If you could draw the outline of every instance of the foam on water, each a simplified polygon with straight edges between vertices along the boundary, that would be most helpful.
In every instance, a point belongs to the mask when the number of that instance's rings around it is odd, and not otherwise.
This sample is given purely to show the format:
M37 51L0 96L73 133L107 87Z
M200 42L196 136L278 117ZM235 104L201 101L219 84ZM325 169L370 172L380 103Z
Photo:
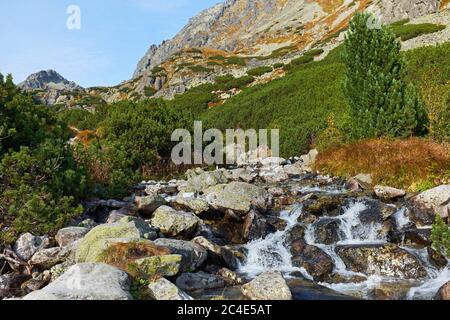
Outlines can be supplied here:
M323 217L306 228L304 238L306 243L320 248L332 258L335 267L333 272L346 276L364 276L367 280L356 283L341 283L337 284L321 283L322 285L342 293L363 298L370 298L374 289L378 288L384 284L406 286L406 291L410 287L406 297L410 299L432 299L440 287L450 280L450 265L442 271L435 268L430 261L426 248L418 249L403 246L402 248L418 258L427 271L428 275L427 279L419 281L413 280L397 279L374 275L370 276L348 270L343 260L337 255L335 250L337 245L367 245L388 243L381 231L383 227L382 223L376 222L363 224L360 218L360 213L368 208L363 201L356 201L345 208L342 216L332 217ZM248 252L247 261L240 267L239 271L252 277L266 271L273 270L280 271L288 275L293 272L298 271L306 278L313 279L304 269L293 266L291 253L285 242L288 232L295 226L302 213L302 207L300 206L291 211L285 211L281 213L281 218L287 222L286 230L279 231L264 238L251 242L246 245ZM334 219L339 221L339 240L336 244L328 245L317 243L315 237L315 228L321 219ZM408 208L400 208L397 213L393 216L399 229L407 227L411 222L408 216ZM336 187L304 187L299 191L303 192L342 193L342 190Z
M335 194L343 194L347 192L348 190L342 187L332 186L325 186L321 187L317 186L313 187L314 186L307 186L297 189L301 193L316 193Z
M448 266L441 271L433 278L429 279L419 286L411 288L407 295L407 299L412 300L428 300L433 299L440 288L446 283L450 280L450 266Z
M240 266L239 271L250 276L256 276L266 271L275 270L287 273L295 272L299 272L308 279L313 279L305 270L306 269L293 266L292 261L292 255L289 249L285 245L285 240L288 233L297 223L297 220L302 212L302 208L299 207L291 211L283 211L279 217L287 222L287 226L285 230L274 233L269 235L265 238L253 241L246 245L246 249L248 250L246 262Z
M408 208L402 207L394 214L395 222L396 220L397 228L400 230L402 230L412 222L407 214L409 210Z

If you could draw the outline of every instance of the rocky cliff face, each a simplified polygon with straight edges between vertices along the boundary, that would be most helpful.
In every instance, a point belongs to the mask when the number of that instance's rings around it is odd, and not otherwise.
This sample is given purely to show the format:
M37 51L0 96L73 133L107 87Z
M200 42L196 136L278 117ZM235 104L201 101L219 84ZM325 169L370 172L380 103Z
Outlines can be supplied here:
M386 23L406 18L413 18L435 12L439 9L440 0L385 0L371 1L363 0L359 1L347 0L228 0L204 11L190 20L186 27L181 30L172 40L166 41L159 46L152 45L146 54L139 62L133 77L141 76L148 70L165 61L178 51L187 48L207 47L235 53L242 55L264 55L284 46L293 44L305 46L321 38L325 34L335 32L343 27L355 11L366 9L375 13Z
M67 80L54 70L47 70L38 72L31 75L23 82L17 85L24 90L72 90L80 90L83 88L74 82Z

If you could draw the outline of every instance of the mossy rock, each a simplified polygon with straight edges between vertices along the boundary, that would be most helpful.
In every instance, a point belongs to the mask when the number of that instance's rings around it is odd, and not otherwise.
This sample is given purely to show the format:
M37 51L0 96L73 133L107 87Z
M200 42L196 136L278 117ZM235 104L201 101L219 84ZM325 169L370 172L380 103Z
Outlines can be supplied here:
M179 272L182 259L181 255L174 254L172 255L167 255L147 257L137 260L129 264L128 269L129 273L135 276L146 277L150 278L158 276L162 277L169 276L176 276Z
M124 217L119 222L112 224L106 224L98 226L91 230L81 241L77 249L75 258L77 263L92 262L102 262L102 255L106 246L107 240L123 238L135 239L152 237L154 232L144 220L130 217Z

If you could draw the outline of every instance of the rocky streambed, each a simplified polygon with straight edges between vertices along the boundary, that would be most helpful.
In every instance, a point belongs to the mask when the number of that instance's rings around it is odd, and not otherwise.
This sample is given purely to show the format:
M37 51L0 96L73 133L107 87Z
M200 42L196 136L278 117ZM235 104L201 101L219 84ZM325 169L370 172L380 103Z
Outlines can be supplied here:
M313 173L310 167L317 153L312 153L295 159L266 158L232 169L221 169L213 171L191 170L186 173L186 180L149 181L138 184L128 198L117 200L98 200L85 204L85 215L53 236L22 235L12 247L4 249L0 259L0 298L5 299L146 299L169 300L210 299L299 299L449 299L450 275L449 260L431 247L431 226L437 213L448 220L450 192L450 185L444 185L418 195L411 195L401 190L382 186L371 186L370 175L361 175L346 181Z

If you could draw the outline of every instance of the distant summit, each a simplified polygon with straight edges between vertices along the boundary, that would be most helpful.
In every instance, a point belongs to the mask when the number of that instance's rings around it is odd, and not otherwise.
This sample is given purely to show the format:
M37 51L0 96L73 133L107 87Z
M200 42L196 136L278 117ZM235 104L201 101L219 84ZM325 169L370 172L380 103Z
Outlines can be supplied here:
M56 90L60 91L67 90L82 90L83 88L74 82L67 80L54 70L47 70L38 72L31 75L23 82L18 85L22 89L27 91L40 90Z

